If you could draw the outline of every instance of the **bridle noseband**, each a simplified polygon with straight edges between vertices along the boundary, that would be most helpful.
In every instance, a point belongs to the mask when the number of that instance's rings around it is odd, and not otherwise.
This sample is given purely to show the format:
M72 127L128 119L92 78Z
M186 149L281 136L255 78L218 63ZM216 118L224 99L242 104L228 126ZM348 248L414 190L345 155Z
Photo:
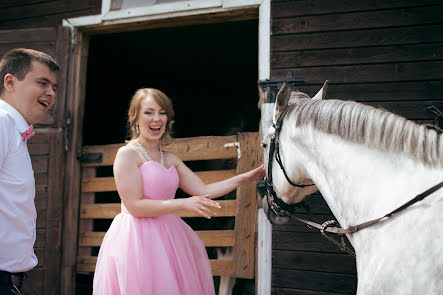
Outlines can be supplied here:
M281 157L279 150L279 134L281 130L283 122L284 117L288 112L289 108L287 107L284 111L279 117L277 121L273 125L275 131L270 141L269 154L268 160L267 175L266 185L267 195L267 200L269 208L279 217L288 217L295 212L295 209L302 207L306 208L307 206L304 201L294 204L289 204L280 199L277 195L273 187L272 174L272 163L274 154L275 152L275 158L281 169L286 179L291 185L296 187L303 188L314 185L316 184L311 184L305 185L301 184L297 184L292 181L287 174L282 162Z

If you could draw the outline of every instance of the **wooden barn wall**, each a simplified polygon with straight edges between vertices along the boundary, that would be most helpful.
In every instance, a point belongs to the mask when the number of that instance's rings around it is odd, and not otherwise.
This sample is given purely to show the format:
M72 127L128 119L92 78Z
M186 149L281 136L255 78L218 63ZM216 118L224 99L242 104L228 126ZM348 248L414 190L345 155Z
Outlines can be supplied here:
M63 203L63 196L62 189L64 169L64 109L66 89L67 57L69 42L69 31L65 28L55 28L8 30L0 30L0 57L11 48L22 47L45 51L56 59L61 67L58 77L58 85L56 102L46 119L35 126L36 135L28 141L28 149L31 155L31 159L35 177L36 187L35 201L37 212L37 233L34 248L39 261L37 266L29 272L24 285L24 294L58 294L58 285L60 276L61 238Z
M0 0L0 30L5 29L31 28L56 26L61 25L63 19L81 16L101 14L101 0Z
M311 95L315 94L327 79L330 83L326 97L358 101L386 109L421 123L433 123L435 115L430 108L434 106L443 112L443 1L421 0L361 0L357 1L347 0L295 0L291 1L271 1L271 79L284 78L289 71L297 78L304 79L304 84L297 88ZM272 278L273 294L297 295L302 294L354 294L356 289L355 263L352 257L341 252L317 232L293 222L287 225L275 226L273 230L273 274ZM328 219L332 215L319 194L308 198L315 218L319 221Z

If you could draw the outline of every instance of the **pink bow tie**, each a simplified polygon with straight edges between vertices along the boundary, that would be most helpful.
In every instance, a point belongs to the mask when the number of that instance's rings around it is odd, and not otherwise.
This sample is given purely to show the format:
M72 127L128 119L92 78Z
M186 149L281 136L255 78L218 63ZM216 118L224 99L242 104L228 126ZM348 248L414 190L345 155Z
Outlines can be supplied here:
M35 135L35 132L33 132L33 125L31 125L27 130L22 133L21 134L22 137L28 139L28 140L33 136Z

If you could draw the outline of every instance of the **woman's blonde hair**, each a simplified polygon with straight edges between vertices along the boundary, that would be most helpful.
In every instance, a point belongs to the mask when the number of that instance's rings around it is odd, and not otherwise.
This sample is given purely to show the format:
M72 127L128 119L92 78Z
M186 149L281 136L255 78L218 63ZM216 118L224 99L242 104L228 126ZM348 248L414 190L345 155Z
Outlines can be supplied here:
M157 89L151 88L141 88L136 91L131 100L128 112L128 119L129 129L131 140L135 140L139 136L137 132L136 126L136 122L140 113L142 101L147 97L151 97L160 107L166 111L167 117L167 122L164 134L162 136L160 139L160 145L163 146L167 145L171 139L171 131L173 122L174 114L172 103L168 96L161 91Z

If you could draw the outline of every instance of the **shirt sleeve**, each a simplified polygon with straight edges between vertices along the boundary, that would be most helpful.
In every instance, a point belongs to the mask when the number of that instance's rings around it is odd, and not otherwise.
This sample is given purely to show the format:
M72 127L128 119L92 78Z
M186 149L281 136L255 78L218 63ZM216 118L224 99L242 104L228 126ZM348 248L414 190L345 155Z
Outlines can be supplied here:
M10 133L11 125L8 119L0 114L0 167L2 167L5 160L7 156L9 151L9 147L11 143Z

